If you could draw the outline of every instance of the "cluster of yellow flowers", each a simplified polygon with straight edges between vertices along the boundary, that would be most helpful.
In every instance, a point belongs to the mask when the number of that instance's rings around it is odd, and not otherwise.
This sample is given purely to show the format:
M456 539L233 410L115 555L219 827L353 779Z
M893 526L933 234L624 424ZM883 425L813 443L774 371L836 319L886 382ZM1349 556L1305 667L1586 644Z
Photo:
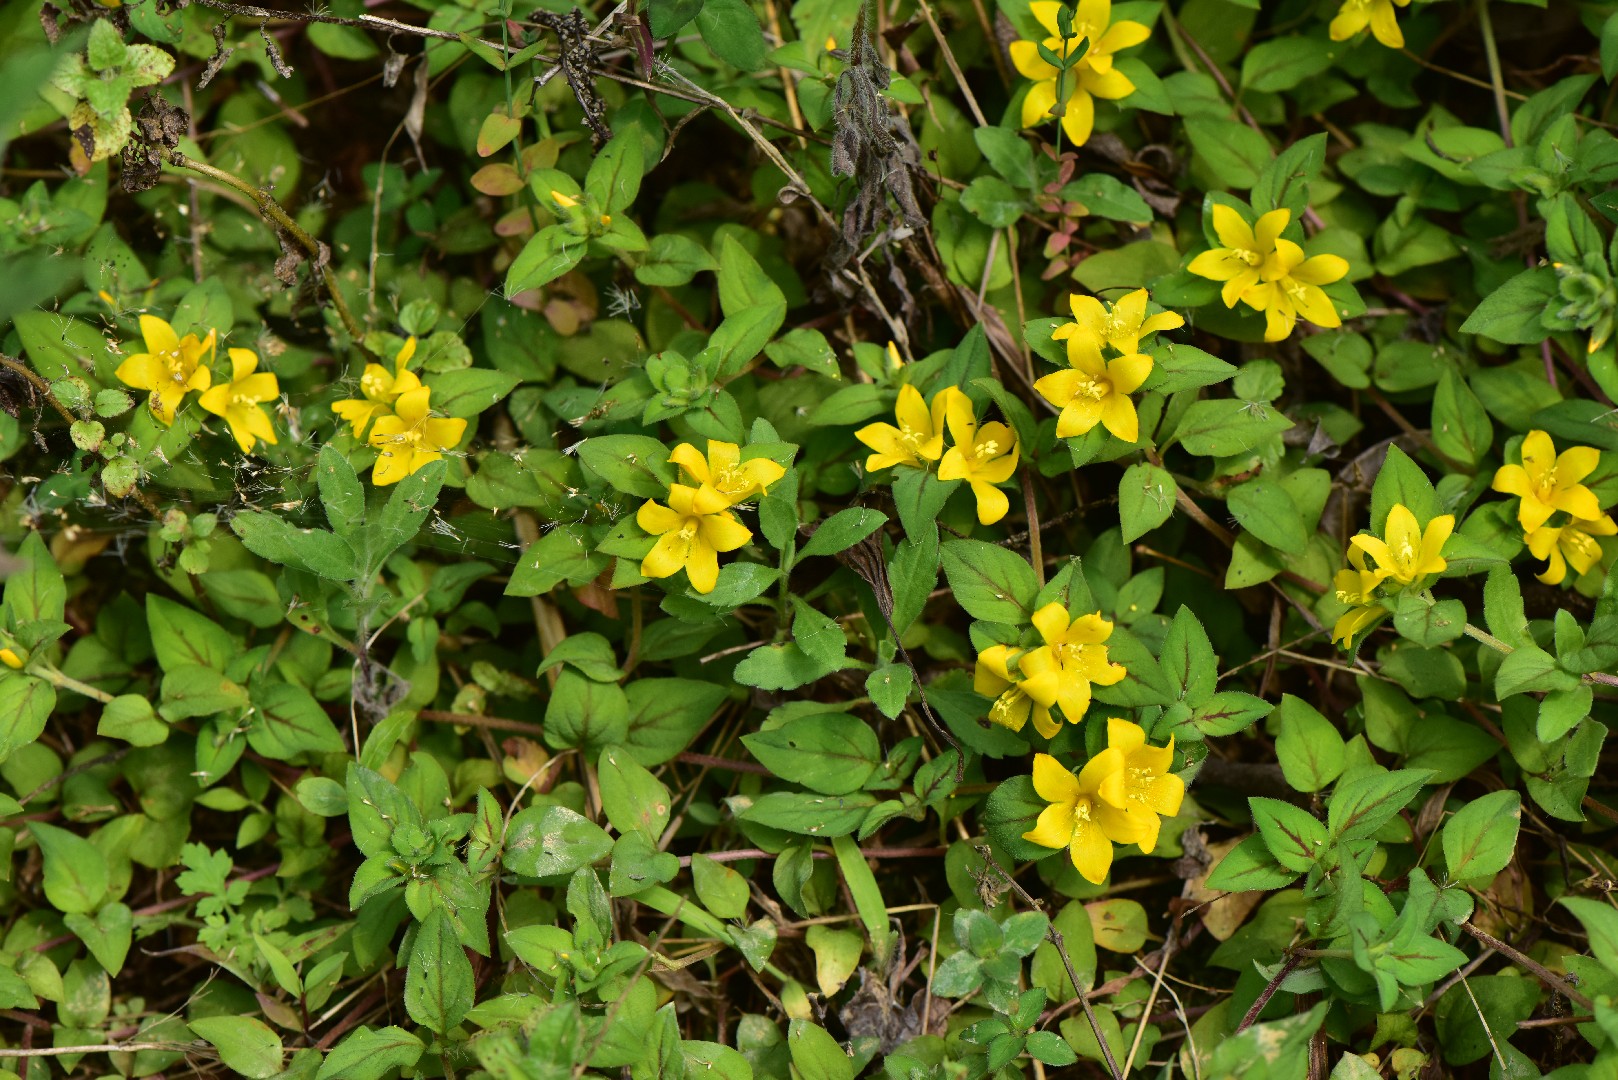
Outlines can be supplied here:
M1030 617L1044 644L1025 652L1006 645L993 645L978 654L973 688L980 694L996 699L988 714L991 721L1019 732L1032 715L1035 728L1045 738L1052 738L1061 730L1050 711L1058 706L1069 723L1079 724L1091 704L1091 684L1114 685L1127 675L1125 667L1109 661L1106 643L1114 628L1099 612L1072 619L1062 603L1048 603Z
M210 365L216 354L216 333L211 328L204 340L191 333L179 338L171 323L152 315L141 315L139 321L146 351L126 358L115 371L118 378L129 387L150 391L149 406L159 422L171 426L181 401L193 390L201 392L198 402L203 409L224 419L242 452L250 453L259 440L274 445L277 440L269 415L261 406L278 398L280 391L275 374L256 371L260 360L252 350L232 348L227 351L231 362L231 380L216 385Z
M689 484L675 483L670 486L667 506L650 499L637 511L637 524L646 532L659 538L641 563L640 572L648 578L666 578L684 569L692 588L703 595L712 591L718 581L718 553L740 549L753 535L731 512L732 507L756 495L766 494L769 486L785 476L785 467L765 457L741 460L742 449L735 443L708 440L706 457L689 443L682 443L670 453L669 462L678 466Z
M1032 773L1034 791L1049 804L1023 838L1045 847L1067 848L1074 866L1085 879L1098 885L1104 881L1113 860L1113 844L1137 844L1148 854L1156 847L1162 818L1178 815L1185 793L1184 781L1169 771L1173 757L1173 739L1164 747L1149 746L1143 728L1124 719L1108 718L1108 747L1092 757L1076 775L1048 754L1035 754Z
M1529 549L1536 558L1548 561L1547 569L1536 577L1545 584L1556 585L1564 581L1570 564L1579 575L1589 571L1601 558L1601 547L1594 537L1618 535L1618 524L1602 510L1596 495L1581 482L1597 469L1600 453L1591 447L1574 446L1558 455L1551 437L1543 430L1532 430L1521 443L1521 464L1507 464L1498 469L1492 483L1493 490L1519 497L1517 517ZM1549 524L1559 514L1565 514L1556 525Z
M1027 40L1012 42L1009 55L1020 74L1034 81L1022 104L1022 127L1034 127L1058 116L1064 132L1075 146L1084 145L1092 135L1095 112L1094 98L1118 100L1136 91L1134 83L1114 67L1113 54L1148 40L1149 27L1130 20L1111 21L1111 0L1078 0L1068 37L1063 38L1058 15L1063 5L1053 0L1034 0L1029 11L1050 36L1041 43ZM1085 51L1064 73L1042 56L1042 49L1063 62L1083 43Z
M1135 442L1139 436L1137 411L1129 395L1140 388L1154 368L1151 357L1139 351L1141 339L1150 334L1185 325L1182 317L1172 312L1160 312L1147 318L1148 293L1141 288L1108 305L1094 297L1075 294L1070 301L1075 321L1058 327L1051 336L1056 340L1066 340L1069 368L1040 378L1033 387L1053 406L1060 410L1056 435L1062 439L1086 434L1099 423L1110 433L1124 442ZM1118 353L1111 360L1104 358L1104 348Z
M1222 246L1198 254L1187 267L1191 273L1224 283L1220 295L1228 308L1240 301L1266 316L1265 341L1280 341L1291 333L1299 316L1320 327L1333 328L1342 325L1336 309L1320 287L1343 279L1350 267L1345 259L1328 253L1307 258L1299 245L1280 236L1290 222L1290 210L1280 209L1269 211L1250 224L1235 208L1217 202L1210 210L1214 231Z
M915 387L907 383L900 388L895 409L896 425L878 421L856 431L856 438L874 452L866 458L866 471L876 471L899 465L925 469L933 462L939 462L938 477L942 481L967 480L976 498L978 520L985 525L1000 521L1009 510L1009 499L997 486L1008 481L1015 472L1021 451L1015 434L1007 425L997 422L977 423L971 399L955 385L937 392L930 406ZM943 443L946 427L954 445L946 451Z
M348 423L355 438L363 437L369 425L368 443L379 452L371 475L374 485L387 486L407 477L459 444L468 424L465 419L430 416L430 389L406 366L416 351L416 337L409 337L396 355L392 373L380 364L367 364L359 383L363 398L338 401L331 406L338 417Z
M1441 551L1454 529L1454 515L1437 515L1430 520L1424 530L1411 510L1403 504L1396 504L1388 513L1383 538L1364 532L1351 538L1348 556L1351 567L1337 573L1334 584L1338 601L1352 606L1335 623L1332 640L1348 643L1383 612L1384 608L1375 597L1385 583L1395 583L1402 589L1417 585L1430 575L1443 572L1448 564ZM1367 555L1376 563L1375 569L1366 566Z
M1049 754L1036 754L1032 782L1038 795L1051 803L1023 838L1045 847L1068 848L1075 868L1089 881L1100 884L1110 868L1113 844L1139 843L1148 854L1156 845L1160 816L1177 815L1184 795L1183 781L1168 772L1173 756L1173 738L1166 747L1148 747L1144 730L1130 721L1108 718L1108 748L1091 759L1076 777ZM991 721L1019 732L1031 717L1039 734L1052 739L1061 729L1051 710L1058 707L1069 724L1081 723L1092 701L1092 685L1114 685L1128 674L1123 666L1110 661L1106 645L1114 626L1098 612L1072 619L1064 605L1052 602L1033 613L1031 620L1043 643L1026 651L999 644L984 649L977 657L974 686L978 693L995 699L988 714Z

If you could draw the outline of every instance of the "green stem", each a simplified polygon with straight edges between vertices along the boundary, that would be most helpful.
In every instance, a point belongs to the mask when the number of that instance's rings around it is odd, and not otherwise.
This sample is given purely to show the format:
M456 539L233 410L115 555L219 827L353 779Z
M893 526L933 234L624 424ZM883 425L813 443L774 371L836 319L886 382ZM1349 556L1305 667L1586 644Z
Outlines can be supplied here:
M1514 648L1478 627L1468 623L1464 629L1464 633L1475 640L1503 654L1509 654L1513 652Z
M1510 114L1506 99L1501 65L1487 0L1478 0L1477 9L1479 22L1484 42L1485 53L1502 136L1507 148L1514 146L1510 126Z
M34 674L60 689L71 691L105 704L114 700L114 696L97 688L66 675L52 665L42 664L37 667L30 666L29 673Z
M330 250L313 237L267 192L257 188L242 178L203 162L192 159L179 150L169 153L169 164L198 173L235 190L251 199L265 218L296 242L320 277L333 306L356 348L369 360L374 360L363 344L364 331L350 310L338 286L336 275L330 265Z

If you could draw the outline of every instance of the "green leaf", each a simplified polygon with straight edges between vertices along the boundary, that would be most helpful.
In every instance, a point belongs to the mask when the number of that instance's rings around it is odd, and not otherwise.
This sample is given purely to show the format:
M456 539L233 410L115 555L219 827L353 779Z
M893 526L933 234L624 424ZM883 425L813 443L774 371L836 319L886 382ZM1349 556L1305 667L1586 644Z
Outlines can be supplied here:
M521 380L517 375L508 372L479 368L465 368L439 374L433 378L431 385L431 403L434 411L452 418L473 419L506 398Z
M43 854L43 889L50 904L64 914L89 913L99 906L109 887L109 872L106 859L102 852L89 841L65 829L40 822L28 822L27 826Z
M1241 81L1244 91L1277 92L1289 90L1323 73L1331 67L1336 54L1345 51L1346 46L1311 37L1293 35L1261 42L1248 48L1242 57Z
M264 686L252 695L256 710L247 733L248 744L258 753L277 761L290 761L301 755L340 753L347 749L330 716L309 691L289 683L275 683Z
M584 180L584 191L606 214L618 214L632 204L638 194L645 170L642 133L637 127L616 135L598 152Z
M616 682L624 679L624 673L618 666L612 646L603 635L592 632L570 634L549 651L536 670L536 676L564 664L571 666L587 678L597 682Z
M743 0L705 0L696 16L696 23L705 43L719 57L740 70L750 72L763 68L769 50L757 17Z
M1232 892L1259 891L1271 891L1284 888L1298 878L1299 873L1284 869L1271 853L1265 837L1256 833L1241 841L1223 857L1207 878L1205 885L1208 889Z
M324 530L298 529L277 515L256 511L240 511L231 520L231 527L249 551L273 563L307 571L334 581L348 582L356 576L355 553L342 538Z
M1243 731L1270 713L1275 706L1252 695L1233 691L1223 691L1215 694L1205 703L1194 708L1191 719L1198 731L1206 737L1225 737Z
M661 232L650 239L648 252L635 271L636 280L646 285L672 288L688 284L698 272L718 270L718 263L701 244L694 239L681 233ZM796 356L796 348L803 348L807 339L796 335L817 335L818 331L798 329L791 332L779 342L772 343L771 350L793 341L794 346L784 346ZM829 359L831 370L825 370L812 363L803 365L836 376L836 361L826 346L822 363ZM783 366L788 366L771 351L771 358ZM795 358L793 363L804 363ZM824 345L824 335L819 336Z
M1119 484L1119 511L1123 542L1130 543L1163 524L1172 514L1176 504L1177 484L1171 474L1157 466L1142 462L1130 466L1124 473Z
M43 732L56 703L56 690L43 680L30 676L13 673L0 678L0 762L4 762L16 751L35 742Z
M953 540L941 546L942 565L956 602L975 619L1014 625L1026 623L1032 612L1032 604L1039 588L1033 569L1024 557L997 545L975 540Z
M1027 201L1013 188L1003 180L992 176L979 176L973 180L961 194L960 203L976 218L992 228L1002 228L1017 222L1029 209Z
M1148 350L1155 364L1142 389L1162 393L1166 395L1217 384L1232 379L1238 370L1235 366L1193 346L1164 342Z
M1227 506L1231 513L1245 529L1263 543L1289 554L1301 555L1308 542L1309 535L1298 506L1284 487L1266 476L1237 485L1227 492Z
M425 1049L419 1039L395 1025L374 1031L362 1025L342 1040L338 1046L327 1054L316 1076L316 1080L379 1080L392 1069L408 1068L420 1058Z
M778 777L828 795L843 795L858 791L882 764L882 750L876 735L864 721L842 713L821 713L794 719L778 727L741 736L751 755Z
M661 39L670 38L694 18L702 10L703 0L648 0L646 8L650 30L654 38Z
M321 449L317 459L316 469L321 501L328 522L335 533L340 536L350 535L363 523L365 514L364 490L355 472L345 456L329 443Z
M1452 881L1479 881L1493 877L1508 865L1514 853L1521 819L1521 795L1514 790L1492 792L1471 801L1445 823L1442 834L1442 846L1449 877Z
M1328 804L1328 822L1333 840L1342 841L1372 837L1383 825L1402 810L1427 782L1430 775L1428 771L1417 769L1363 775L1338 786Z
M1385 535L1387 515L1395 505L1403 505L1412 512L1419 526L1424 528L1439 511L1439 502L1431 482L1424 471L1401 450L1396 446L1390 445L1372 488L1370 523L1372 531L1380 536Z
M1590 951L1598 962L1610 972L1618 970L1618 909L1614 909L1608 902L1583 897L1563 896L1560 901L1582 924L1589 939Z
M1306 811L1289 803L1270 798L1253 797L1249 799L1255 824L1269 851L1279 865L1287 870L1301 872L1309 870L1325 852L1328 836L1325 825Z
M621 742L633 757L643 765L649 767L661 764L687 748L696 736L710 721L727 696L727 687L703 681L665 678L638 678L630 682L626 692L630 715L627 733Z
M612 849L612 841L601 827L562 805L525 808L514 816L507 831L502 863L511 871L531 877L552 877L570 874L605 857Z
M726 234L719 249L718 293L725 320L716 332L716 337L725 330L725 323L734 320L745 323L746 331L725 345L726 356L719 374L728 376L740 371L742 366L760 353L785 320L787 304L785 295L771 277L733 236ZM756 21L749 12L746 17L756 28Z
M790 1022L787 1042L792 1065L797 1074L804 1080L854 1080L856 1070L852 1061L835 1039L822 1028L806 1020L796 1019Z
M1346 759L1346 743L1334 725L1308 703L1292 695L1283 695L1277 715L1281 730L1276 742L1277 755L1288 784L1300 792L1318 792L1335 780L1343 771Z
M1257 182L1261 172L1271 159L1271 149L1263 135L1242 123L1216 116L1195 116L1184 119L1184 130L1199 160L1219 183L1233 190L1247 190Z
M1522 271L1484 297L1460 328L1462 333L1479 335L1507 344L1535 344L1550 335L1540 318L1559 295L1555 270L1547 265Z
M186 1023L192 1032L215 1047L223 1064L238 1075L263 1080L281 1072L283 1053L282 1039L267 1025L253 1017L224 1015L191 1019Z
M1266 404L1235 399L1214 399L1194 402L1186 411L1173 437L1188 453L1201 456L1227 457L1249 451L1270 437L1290 428L1293 424L1281 412Z
M1433 401L1432 436L1435 445L1441 452L1462 463L1475 466L1489 454L1493 445L1493 426L1481 402L1462 378L1451 369L1446 369L1438 383Z
M802 835L828 838L850 834L857 829L876 800L873 796L860 792L834 797L779 791L760 796L736 816L751 822Z
M1395 613L1394 624L1399 633L1407 639L1425 647L1435 647L1456 639L1464 634L1467 621L1465 606L1460 600L1443 600L1432 602L1429 597L1407 592L1400 595Z
M669 450L663 443L648 436L632 435L611 435L587 439L576 445L579 460L591 471L620 491L639 498L665 500L670 486L677 478L669 461Z
M168 738L169 726L158 719L150 702L145 698L132 693L116 697L105 705L97 727L97 735L119 739L135 746L152 746L160 744ZM4 688L0 686L0 709L4 709ZM0 760L4 759L4 753L0 750Z
M122 968L132 941L133 915L128 906L120 902L104 904L93 916L82 913L70 913L64 916L64 923L87 947L96 960L109 975L117 976Z
M459 1025L473 1005L475 994L473 969L448 915L442 908L436 908L418 925L409 958L404 993L405 1007L415 1021L441 1035Z
M165 669L186 665L200 665L222 673L237 654L240 646L229 634L210 619L184 606L151 593L147 598L147 618L157 662Z
M822 522L799 551L798 560L815 556L834 555L851 547L882 527L888 520L886 516L878 511L863 507L854 507L839 512Z
M728 920L739 919L744 916L750 895L746 879L736 871L705 855L699 853L692 856L691 867L694 889L699 900L708 911L719 918Z
M833 850L846 885L875 952L880 956L887 954L892 933L888 921L887 905L871 868L855 840L847 836L838 836L832 840Z
M578 748L591 752L623 743L629 731L630 707L625 691L618 684L596 682L570 670L564 670L558 678L545 711L545 742L555 749Z
M587 238L575 234L563 224L552 224L542 229L528 240L508 269L504 281L504 295L507 300L520 293L540 288L573 270L583 259L588 247Z
M625 748L614 746L601 751L598 763L601 806L613 828L622 835L636 832L655 845L669 823L671 812L671 799L667 787L635 760Z

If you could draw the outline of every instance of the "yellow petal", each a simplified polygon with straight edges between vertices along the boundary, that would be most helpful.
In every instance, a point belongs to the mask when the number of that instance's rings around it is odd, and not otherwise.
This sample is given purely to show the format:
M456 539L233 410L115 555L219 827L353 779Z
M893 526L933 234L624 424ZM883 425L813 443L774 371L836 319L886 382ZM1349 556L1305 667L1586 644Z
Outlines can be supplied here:
M1082 877L1093 884L1099 885L1104 882L1111 865L1113 855L1111 842L1103 835L1099 826L1085 821L1074 830L1069 848L1071 861Z
M178 352L180 348L180 339L170 323L155 316L142 314L138 320L148 353L161 354Z
M1049 802L1071 804L1080 792L1080 780L1055 758L1047 754L1039 753L1034 756L1032 764L1032 785L1039 796Z

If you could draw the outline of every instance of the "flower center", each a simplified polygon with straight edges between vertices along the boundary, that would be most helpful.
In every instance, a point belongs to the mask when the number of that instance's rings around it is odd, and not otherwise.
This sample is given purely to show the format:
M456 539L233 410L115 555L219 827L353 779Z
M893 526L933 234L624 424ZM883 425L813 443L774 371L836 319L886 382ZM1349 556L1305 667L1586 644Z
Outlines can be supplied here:
M1020 686L1014 685L998 697L991 707L989 717L992 721L1008 727L1013 726L1012 721L1014 716L1025 697L1025 695Z
M366 397L376 400L380 400L386 392L387 387L384 376L373 373L363 375L360 381L362 391Z
M183 383L188 380L190 373L186 370L187 366L184 355L177 350L161 354L163 360L169 371L171 378L177 383Z
M230 403L232 407L240 407L249 406L257 404L256 400L241 392L232 392L230 399Z
M1054 646L1053 651L1060 665L1064 668L1076 665L1084 654L1087 645L1079 643L1062 643Z
M1102 337L1109 339L1119 338L1129 336L1133 328L1118 312L1114 311L1107 316L1102 325Z
M912 456L919 456L919 450L924 437L921 433L905 424L900 426L900 442Z
M1126 788L1128 798L1143 803L1147 801L1147 789L1156 778L1153 770L1146 768L1129 767L1127 771L1128 781Z
M973 456L976 460L985 461L993 458L999 454L1000 448L996 440L990 439L977 444L973 452Z
M1417 557L1417 549L1409 537L1402 539L1395 553L1395 558L1401 568L1408 573L1414 570Z
M1090 823L1092 813L1091 799L1087 796L1080 795L1075 801L1073 808L1074 819L1077 824L1081 825Z
M682 527L679 531L678 535L681 540L688 543L694 539L697 533L699 525L699 521L695 516L687 519Z
M1087 377L1076 386L1075 397L1099 401L1106 397L1111 391L1111 386L1107 380Z

